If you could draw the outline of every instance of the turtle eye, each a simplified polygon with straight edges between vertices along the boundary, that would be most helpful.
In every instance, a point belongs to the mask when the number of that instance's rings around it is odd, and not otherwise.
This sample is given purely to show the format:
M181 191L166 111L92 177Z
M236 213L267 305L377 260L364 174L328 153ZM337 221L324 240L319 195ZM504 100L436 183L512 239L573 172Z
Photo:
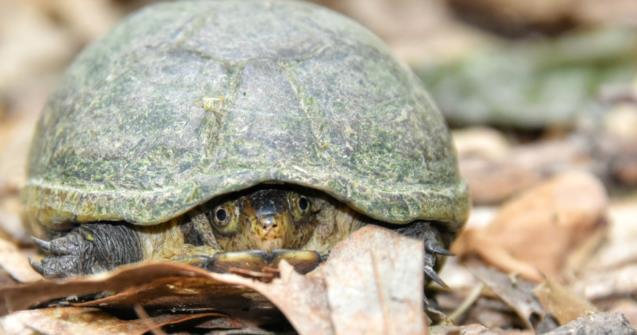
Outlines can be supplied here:
M220 206L221 207L217 207L214 211L214 222L220 225L226 225L229 221L229 217L228 213L226 209Z
M214 229L215 233L219 233L220 235L229 236L234 234L240 231L239 221L241 217L239 208L235 201L227 201L209 210L206 214L210 223Z
M298 200L298 206L300 210L304 213L308 211L311 205L309 199L303 196L300 196Z

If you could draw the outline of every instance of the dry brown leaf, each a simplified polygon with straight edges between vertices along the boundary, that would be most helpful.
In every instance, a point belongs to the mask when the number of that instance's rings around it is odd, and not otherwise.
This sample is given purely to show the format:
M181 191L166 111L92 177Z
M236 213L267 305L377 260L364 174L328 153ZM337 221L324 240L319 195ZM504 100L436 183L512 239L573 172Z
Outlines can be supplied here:
M527 1L505 0L447 0L457 11L471 21L503 33L516 35L542 32L547 33L556 33L567 29L584 28L589 28L591 26L626 25L637 25L637 4L631 0L539 0Z
M281 278L274 280L270 283L264 283L245 278L232 279L235 283L250 287L262 294L279 308L300 334L336 334L331 318L330 306L327 299L324 279L321 275L309 274L305 276L296 273L287 262L282 262L279 267Z
M405 238L398 234L365 227L354 234L359 244L342 244L333 249L330 256L335 261L326 263L321 269L327 285L328 299L335 328L337 334L362 334L366 333L401 334L423 334L426 329L422 307L424 280L422 275L423 249L422 242Z
M30 265L28 260L13 243L2 239L0 239L0 266L11 275L11 277L20 282L34 282L42 279L41 275L34 271Z
M276 311L264 296L280 309L300 334L351 334L355 333L422 334L426 332L422 302L423 278L423 242L405 237L393 231L375 226L367 226L354 233L346 240L335 247L327 261L318 269L305 276L296 273L290 265L282 263L279 269L281 278L268 283L231 274L212 273L188 265L167 263L140 264L123 267L113 272L81 278L42 281L0 288L0 295L4 298L0 313L4 314L68 296L83 296L105 291L113 293L105 298L75 304L83 307L94 306L116 308L131 308L134 304L154 309L188 310L195 308L211 308L231 314L247 310L252 318L266 320Z
M31 98L38 101L31 102L35 105L28 108L30 110L20 110L20 115L12 118L5 122L0 122L0 179L2 179L2 185L5 191L9 191L21 188L26 180L26 160L29 146L35 126L39 110L44 100L41 96ZM5 195L15 195L15 191L3 194Z
M509 157L505 160L492 161L484 159L480 157L462 157L461 155L459 168L462 176L468 183L472 199L474 203L483 205L498 204L516 194L535 185L543 179L541 173L518 163Z
M574 15L585 24L629 24L637 27L637 3L633 0L607 0L603 1L593 0L579 0L574 12Z
M453 141L459 157L465 158L476 157L493 160L506 158L512 149L504 135L500 132L492 128L484 127L470 127L459 130L452 131Z
M542 275L540 271L533 265L516 258L506 249L503 246L496 243L488 236L486 236L483 230L471 229L466 229L460 235L453 245L452 252L460 256L466 256L470 254L477 253L486 263L494 265L507 272L519 275L530 280L541 281Z
M516 272L532 280L541 281L540 272L553 276L559 276L571 251L584 241L599 228L607 206L608 199L603 185L592 175L581 172L568 172L557 176L531 189L503 205L491 224L482 229L466 233L458 244L454 245L454 251L463 254L474 252L492 264L508 272Z
M628 296L637 293L637 265L637 226L634 221L637 216L637 199L633 197L613 201L609 208L609 230L604 244L579 271L574 286L578 292L582 292L587 298L597 301L603 300L608 301L617 297Z
M614 177L624 185L637 186L637 149L636 147L632 156L627 157L625 156L617 160L613 170Z
M28 107L24 106L25 110L21 110L19 114L8 119L6 123L0 123L0 232L0 236L7 235L12 239L24 243L29 241L29 235L21 221L22 204L19 197L19 190L26 180L26 163L29 145L35 125L38 111L43 100L42 94L36 96L30 96L32 106Z
M18 195L19 191L19 190L18 186L13 183L9 181L8 181L6 177L1 177L0 175L0 198L2 198L10 196L14 196Z
M94 0L90 1L78 0L31 0L37 2L43 8L57 16L71 31L80 38L81 42L89 42L103 35L110 30L113 25L119 20L122 15L110 1L106 0Z
M623 185L633 186L637 186L637 140L634 139L630 141L622 141L618 140L614 145L616 154L611 162L611 169L610 173L615 180Z
M317 270L305 276L300 275L293 271L292 267L283 263L280 268L281 278L268 284L242 278L234 281L257 290L275 304L282 311L301 334L425 334L426 327L422 305L423 280L422 271L423 249L422 242L403 237L395 232L372 226L367 226L352 234L347 243L341 243L332 250L328 261Z
M564 171L578 170L604 174L610 173L607 169L605 158L597 160L593 158L593 152L590 142L580 137L575 137L564 140L548 140L514 147L500 155L495 155L491 152L496 149L487 149L487 152L475 150L469 153L462 150L459 159L459 165L462 176L468 182L474 203L484 205L497 204L516 195L541 182ZM479 143L493 140L481 139L473 139L472 142ZM486 135L479 133L474 133L475 137L483 137Z
M567 20L574 4L578 0L540 0L526 1L504 0L447 0L446 2L460 14L473 22L477 23L481 26L487 27L506 35L518 35L526 33L530 30L534 31L536 30L550 32L573 23Z
M199 273L191 277L176 275L170 275L152 280L146 284L136 285L105 297L83 302L72 302L71 305L78 307L96 307L120 309L128 309L138 304L152 310L162 310L181 311L214 309L237 315L243 315L242 311L250 309L250 318L257 320L265 320L275 315L274 306L261 295L243 286L238 286L235 281L242 277L233 275L225 279L215 280ZM224 280L231 281L226 284Z
M537 331L548 330L547 327L551 328L554 324L550 318L546 318L546 314L539 302L533 294L533 285L520 278L513 278L502 273L487 268L482 266L474 266L470 269L478 279L482 282L502 301L512 308L513 310L524 323L528 329L534 329Z
M14 241L18 244L23 245L27 245L31 243L31 235L23 224L21 217L22 205L18 195L3 198L0 198L0 238Z
M0 319L0 330L9 335L37 333L53 335L74 334L102 334L107 335L121 334L132 335L136 334L141 335L146 333L153 329L159 329L164 326L178 324L198 319L217 318L229 319L227 316L217 313L179 314L166 314L146 319L126 320L120 319L112 315L94 308L56 307L50 308L17 312Z
M220 309L252 308L255 301L249 299L242 299L243 294L251 292L245 288L237 288L231 280L244 278L234 275L225 275L210 273L202 269L182 264L172 263L147 263L125 266L113 272L84 277L79 277L62 280L45 280L8 287L0 287L0 294L3 298L3 302L0 306L0 315L38 305L56 299L72 296L83 296L106 291L115 293L124 292L141 288L141 294L158 292L153 290L160 284L166 286L157 295L146 297L153 303L149 306L160 308L168 308L179 306L186 308L204 307L213 304ZM129 307L138 301L143 301L144 296L131 299ZM221 299L206 299L216 294L220 295Z
M582 279L577 281L574 285L576 292L584 292L584 296L588 299L592 301L600 300L608 298L630 296L637 293L637 269L637 265L633 264L610 270L600 271L595 273L591 273Z
M605 271L614 270L637 262L637 225L635 225L635 219L637 216L637 198L617 200L611 202L608 210L609 226L608 234L606 234L606 243L594 256L583 270L583 278L589 273L594 275Z
M76 41L61 27L57 25L37 6L29 1L13 0L6 0L0 2L0 48L0 92L5 93L23 88L24 86L39 82L48 75L59 72L66 62L70 59L77 49Z
M535 288L534 292L546 310L556 317L560 324L565 324L587 314L598 311L594 306L583 298L578 296L574 293L551 278L547 278L546 280Z

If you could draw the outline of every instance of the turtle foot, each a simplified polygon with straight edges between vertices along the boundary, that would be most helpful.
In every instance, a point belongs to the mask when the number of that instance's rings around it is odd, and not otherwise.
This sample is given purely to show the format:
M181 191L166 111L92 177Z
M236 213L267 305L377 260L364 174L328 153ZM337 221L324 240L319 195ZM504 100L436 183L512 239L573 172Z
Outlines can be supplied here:
M423 240L425 248L425 254L423 268L424 275L428 281L432 281L445 288L448 288L445 282L441 279L437 273L444 261L444 257L449 256L453 256L453 254L445 248L444 240L445 236L440 231L433 223L424 221L417 221L405 227L398 228L397 231L403 235Z
M444 247L450 242L452 234L444 235L442 231L432 223L424 221L418 221L404 227L398 228L397 231L403 235L422 240L424 243L425 252L423 270L426 282L434 282L438 285L444 288L448 288L447 284L441 279L437 272L442 266L445 257L454 255ZM434 320L442 320L445 318L444 314L436 308L435 299L429 300L427 296L427 288L423 297L423 304L428 316Z
M79 233L75 231L63 237L47 241L42 240L32 237L34 244L46 255L40 262L30 259L31 264L34 269L45 277L52 277L57 278L80 274L84 272L84 264L89 262L89 260L84 260L84 255L90 255L91 246L89 242L83 239Z
M440 261L440 256L452 256L454 255L443 247L441 242L437 239L425 239L425 250L426 250L423 270L426 277L440 286L445 288L449 288L448 286L439 276L436 269L439 269L441 266Z
M45 277L57 278L70 276L96 273L109 270L120 265L141 260L141 249L137 236L134 231L121 224L100 223L98 224L85 224L70 231L63 236L49 241L33 238L33 242L46 256L39 262L31 259L31 264L34 269Z

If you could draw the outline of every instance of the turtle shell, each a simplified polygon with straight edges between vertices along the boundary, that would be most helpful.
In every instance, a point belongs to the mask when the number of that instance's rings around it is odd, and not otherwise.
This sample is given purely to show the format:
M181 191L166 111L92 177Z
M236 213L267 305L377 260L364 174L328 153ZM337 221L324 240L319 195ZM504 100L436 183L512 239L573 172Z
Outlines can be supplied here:
M372 218L391 223L407 223L419 219L440 221L456 227L465 223L469 205L466 185L460 180L455 153L444 120L413 73L394 59L379 38L353 21L319 6L295 1L225 0L217 1L184 1L155 4L129 17L106 36L85 49L66 72L58 89L52 94L40 118L29 155L28 180L23 193L28 215L40 224L51 225L71 221L122 220L145 226L167 221L214 197L263 183L290 183L323 191Z

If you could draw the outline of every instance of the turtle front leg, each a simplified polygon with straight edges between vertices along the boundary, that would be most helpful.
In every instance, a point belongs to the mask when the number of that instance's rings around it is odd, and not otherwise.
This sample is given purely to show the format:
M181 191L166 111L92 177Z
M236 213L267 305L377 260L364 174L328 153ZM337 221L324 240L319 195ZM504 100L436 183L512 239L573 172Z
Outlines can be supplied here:
M405 227L398 228L397 231L403 235L418 239L423 240L425 249L425 256L423 270L427 278L446 288L447 286L438 275L437 272L443 264L445 256L453 256L453 254L447 250L445 246L449 244L451 234L444 234L442 230L433 223L424 221L417 221Z
M46 255L41 262L31 261L33 268L46 277L65 277L75 275L91 274L106 271L121 265L139 261L143 259L143 253L138 235L135 230L124 224L100 222L92 224L88 223L82 224L65 234L64 236L47 241L33 238L34 242Z
M448 287L444 281L438 276L437 272L443 264L445 256L453 256L453 254L447 250L445 246L447 246L451 243L453 232L447 231L433 223L424 221L417 221L405 227L398 228L397 231L406 236L423 240L425 249L425 255L423 267L423 271L427 281L432 281L443 287ZM438 318L445 315L433 307L425 294L423 302L428 313L431 317Z

